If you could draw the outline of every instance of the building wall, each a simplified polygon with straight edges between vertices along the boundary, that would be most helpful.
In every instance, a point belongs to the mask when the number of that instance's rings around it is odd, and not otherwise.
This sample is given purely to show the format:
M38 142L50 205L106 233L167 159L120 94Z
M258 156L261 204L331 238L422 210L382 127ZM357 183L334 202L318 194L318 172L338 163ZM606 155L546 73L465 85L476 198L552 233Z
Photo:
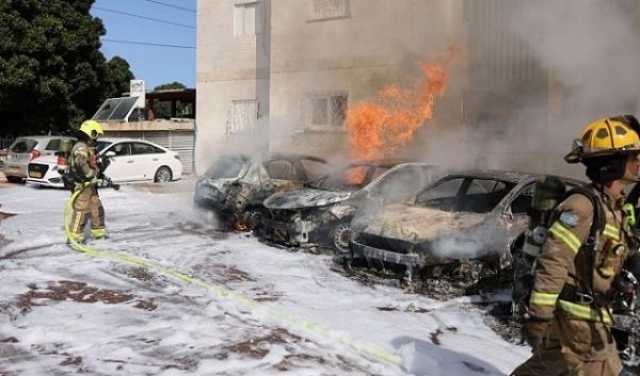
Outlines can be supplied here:
M256 36L251 34L241 35L234 35L234 8L242 6L248 2L237 0L198 0L197 63L197 107L196 169L200 173L216 156L234 148L227 135L230 115L234 100L256 100Z

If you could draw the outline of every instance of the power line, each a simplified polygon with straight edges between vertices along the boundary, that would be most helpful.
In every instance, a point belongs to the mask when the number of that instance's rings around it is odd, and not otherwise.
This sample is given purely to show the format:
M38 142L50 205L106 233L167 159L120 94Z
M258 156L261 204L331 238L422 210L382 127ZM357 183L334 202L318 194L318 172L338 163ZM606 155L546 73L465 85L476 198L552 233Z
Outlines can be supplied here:
M94 6L93 8L97 10L101 10L101 11L124 15L128 16L147 20L157 22L178 26L191 29L197 29L194 26L185 24L177 23L170 21L154 18L139 15L122 11Z
M148 42L137 41L125 40L110 39L106 38L102 38L101 41L105 42L125 44L141 45L145 46L162 47L174 48L187 49L196 49L196 47L194 46L177 45L171 44L167 44Z
M193 9L189 8L182 7L175 5L165 3L160 1L154 0L146 0L146 1L160 5L172 8L189 12L193 13L197 13L197 11Z

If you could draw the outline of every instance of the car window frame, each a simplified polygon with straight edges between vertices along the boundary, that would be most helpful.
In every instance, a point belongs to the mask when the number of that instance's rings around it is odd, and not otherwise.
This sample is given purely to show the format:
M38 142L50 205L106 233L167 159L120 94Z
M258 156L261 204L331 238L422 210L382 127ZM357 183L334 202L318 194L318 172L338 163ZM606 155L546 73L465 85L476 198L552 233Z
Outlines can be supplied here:
M497 207L503 207L502 214L504 215L511 216L518 215L518 216L525 215L529 215L526 213L520 213L514 214L512 210L512 206L516 199L531 186L533 188L535 184L535 180L518 183L522 186L520 187L517 186L513 188L511 192L499 203Z
M307 161L314 163L317 163L326 167L330 164L326 161L316 157L311 157L305 156L298 159L294 164L294 168L297 168L299 172L299 177L302 177L301 181L308 182L313 178L309 173L311 170L306 167L304 162ZM325 175L324 173L314 178L319 178Z
M131 156L150 155L160 154L165 153L165 151L161 149L150 143L142 141L132 141L134 142L130 142L130 146ZM135 153L135 145L137 144L144 145L154 150L154 152L148 153Z
M119 155L117 154L113 157L131 157L133 156L132 151L132 147L131 142L125 142L127 141L123 142L115 142L110 145L106 148L104 149L103 153L106 154L118 145L127 145L128 147L129 153L125 155Z
M263 166L266 172L270 179L274 180L287 181L295 181L294 179L290 179L295 175L294 173L294 169L295 167L293 162L287 159L277 158L275 159L270 159L264 162L263 161ZM269 164L274 162L283 162L287 163L289 167L288 172L288 174L290 178L283 178L274 177L272 176L270 170L269 172L268 164Z
M425 192L435 187L440 184L446 180L449 181L457 179L462 179L462 182L459 187L455 195L450 198L457 198L464 192L466 192L466 189L469 183L467 182L471 179L469 177L460 175L449 175L451 176L446 176L429 185L419 192L417 193L413 202L414 205L418 206L418 198Z
M406 169L411 169L415 171L421 175L420 178L426 176L424 167L416 164L400 164L387 169L382 174L373 178L364 188L367 191L369 196L378 196L383 194L379 192L379 187L387 182L391 175L398 173ZM408 194L408 198L412 197Z
M502 200L510 200L507 202L502 202L498 205L503 205L504 203L504 208L502 214L507 215L514 215L511 209L511 207L516 198L530 186L534 186L537 180L535 179L533 180L519 183L518 185L522 184L522 188L514 187L508 196ZM582 183L564 179L560 179L566 188L565 193L580 186Z
M107 141L102 140L98 140L96 144L96 151L101 155L105 153L113 146L117 144L117 142ZM97 150L97 145L100 143L104 143L108 144L101 150Z
M27 154L32 152L37 146L39 142L37 139L26 137L21 137L17 139L9 146L8 151L9 153L18 154ZM29 147L27 151L21 152L17 152L12 149L19 143L24 142L26 143L30 141L34 143L33 144L30 149Z
M44 146L43 150L48 151L58 151L63 140L62 138L52 138L47 141L45 146ZM50 145L55 142L57 142L57 146L55 148L51 148L50 150L49 145Z
M506 200L513 196L515 190L521 185L526 184L521 181L517 182L510 182L507 180L496 177L496 178L476 176L467 176L465 183L463 186L464 190L458 194L457 198L460 200L467 194L469 189L471 185L474 180L486 180L490 181L493 180L497 182L505 185L504 189L511 187L504 197L502 197L498 203L490 210L483 213L491 213L501 209L505 203L505 199ZM495 192L495 184L490 192L480 193L472 193L472 195L476 195L483 194L489 195ZM460 207L463 201L457 201L456 211L462 211Z

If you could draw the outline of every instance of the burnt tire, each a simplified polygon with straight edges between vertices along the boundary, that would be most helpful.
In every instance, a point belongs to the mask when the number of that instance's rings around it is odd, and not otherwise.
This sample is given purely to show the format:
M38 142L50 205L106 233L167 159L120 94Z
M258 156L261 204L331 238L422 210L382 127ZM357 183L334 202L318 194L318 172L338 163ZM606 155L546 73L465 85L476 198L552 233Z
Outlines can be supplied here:
M165 166L161 166L163 167L158 168L154 176L154 182L158 183L162 183L171 181L172 179L172 173L170 168Z
M351 227L350 222L342 222L333 227L330 233L331 246L333 247L337 255L351 256L350 244L353 236L353 232Z

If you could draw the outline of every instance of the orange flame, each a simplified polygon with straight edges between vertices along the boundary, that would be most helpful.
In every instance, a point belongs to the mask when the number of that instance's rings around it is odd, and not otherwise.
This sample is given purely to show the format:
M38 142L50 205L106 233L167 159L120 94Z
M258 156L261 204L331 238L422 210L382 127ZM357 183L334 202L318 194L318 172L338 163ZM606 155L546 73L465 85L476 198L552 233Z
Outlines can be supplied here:
M420 66L423 76L412 89L404 89L394 84L387 86L379 93L376 101L371 103L365 102L358 103L348 111L346 122L351 148L352 158L369 160L388 157L394 155L399 147L405 146L412 138L415 133L424 123L432 118L435 101L436 97L442 96L446 90L448 76L447 73L448 65L453 61L453 48L445 64L424 64Z
M343 181L344 181L349 185L357 186L361 186L365 183L365 179L367 170L367 168L363 166L358 166L360 167L355 167L348 169L343 177Z

